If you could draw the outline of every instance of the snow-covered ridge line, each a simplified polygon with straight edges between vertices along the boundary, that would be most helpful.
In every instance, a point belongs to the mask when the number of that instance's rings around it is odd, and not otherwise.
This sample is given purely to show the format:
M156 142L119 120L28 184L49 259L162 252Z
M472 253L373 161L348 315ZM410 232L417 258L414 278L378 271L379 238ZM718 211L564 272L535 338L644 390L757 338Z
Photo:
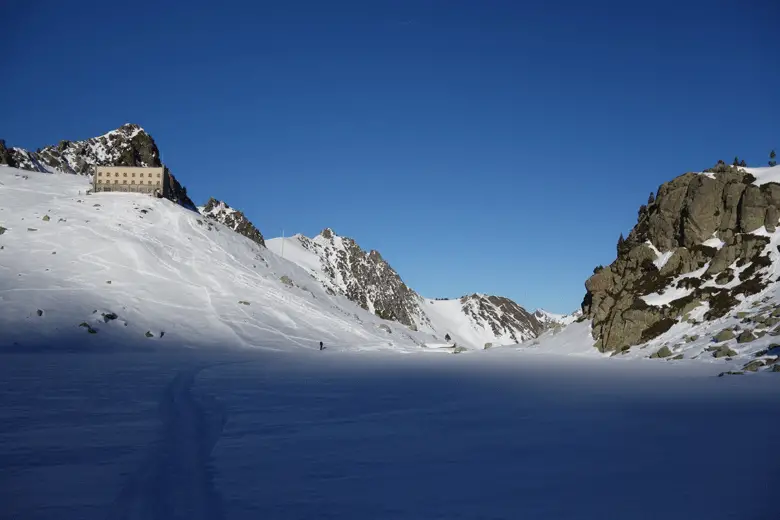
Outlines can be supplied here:
M298 234L285 238L276 238L266 241L269 249L293 261L308 271L326 290L347 296L371 313L402 323L414 329L434 334L437 338L473 348L483 348L487 345L515 344L535 337L555 319L530 313L509 299L477 293L450 300L441 300L424 298L405 285L400 277L377 251L366 252L352 239L340 236L331 229L327 228L313 238Z

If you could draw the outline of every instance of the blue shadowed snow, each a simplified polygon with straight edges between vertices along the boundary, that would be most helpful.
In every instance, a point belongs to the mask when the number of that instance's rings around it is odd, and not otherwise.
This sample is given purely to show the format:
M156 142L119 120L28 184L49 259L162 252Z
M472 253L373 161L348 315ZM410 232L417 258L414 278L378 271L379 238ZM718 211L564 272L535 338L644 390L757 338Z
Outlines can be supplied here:
M366 354L177 351L151 353L0 354L0 517L34 519L91 518L147 519L364 518L665 518L774 518L773 491L780 482L780 459L774 455L773 434L780 426L780 404L775 373L718 378L706 366L672 370L667 365L556 361L523 357L523 362L440 356L431 357Z

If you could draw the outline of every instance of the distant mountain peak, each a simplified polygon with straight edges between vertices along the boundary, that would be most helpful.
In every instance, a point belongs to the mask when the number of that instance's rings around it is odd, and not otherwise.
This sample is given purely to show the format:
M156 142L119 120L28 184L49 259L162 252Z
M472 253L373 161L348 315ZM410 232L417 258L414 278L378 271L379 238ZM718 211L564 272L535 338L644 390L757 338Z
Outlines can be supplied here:
M302 235L268 240L269 249L297 263L304 268L330 292L341 294L375 315L404 324L411 329L430 332L442 339L448 335L453 342L483 349L485 344L515 343L534 338L545 329L546 325L509 298L473 293L452 301L437 301L423 298L408 286L377 250L364 251L353 239L337 235L332 228L326 228L313 240Z

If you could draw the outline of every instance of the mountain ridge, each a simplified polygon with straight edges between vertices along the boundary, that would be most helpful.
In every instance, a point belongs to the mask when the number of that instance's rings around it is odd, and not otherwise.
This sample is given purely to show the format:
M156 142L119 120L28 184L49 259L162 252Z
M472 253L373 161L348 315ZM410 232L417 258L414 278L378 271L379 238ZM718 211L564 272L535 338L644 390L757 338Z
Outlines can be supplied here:
M476 293L459 297L457 307L422 297L408 286L376 249L365 251L352 238L339 236L330 228L325 228L315 237L310 239L299 234L293 237L300 246L319 257L319 261L305 267L320 274L317 278L329 292L342 295L380 318L400 323L412 330L426 330L441 338L452 337L453 341L481 347L487 344L518 343L535 337L556 320L535 315L506 297ZM140 125L129 123L99 136L78 141L65 140L32 152L19 148L7 148L4 141L0 141L0 163L38 172L89 175L95 165L161 166L161 154L153 138ZM229 206L226 202L210 198L204 206L196 207L188 196L185 188L165 168L172 181L173 189L169 198L187 208L199 212L209 222L217 222L263 246L268 245L260 231L244 213Z
M364 251L353 239L340 236L331 228L325 228L313 238L300 234L284 238L273 238L265 241L268 248L303 267L329 291L342 294L368 311L386 319L397 321L415 330L430 332L441 340L483 348L488 345L519 343L535 337L552 324L552 318L544 321L506 297L475 293L448 300L425 298L406 285L398 274L383 258L379 250ZM379 283L372 273L378 273L383 283Z
M49 145L32 152L22 148L14 147L8 148L4 140L0 140L0 163L24 170L46 173L61 173L81 175L91 175L95 166L163 167L160 152L153 138L139 124L127 123L102 135L77 141L62 140L56 145ZM166 196L171 200L191 210L195 210L195 205L187 194L187 190L165 166L165 172L170 181L170 191Z

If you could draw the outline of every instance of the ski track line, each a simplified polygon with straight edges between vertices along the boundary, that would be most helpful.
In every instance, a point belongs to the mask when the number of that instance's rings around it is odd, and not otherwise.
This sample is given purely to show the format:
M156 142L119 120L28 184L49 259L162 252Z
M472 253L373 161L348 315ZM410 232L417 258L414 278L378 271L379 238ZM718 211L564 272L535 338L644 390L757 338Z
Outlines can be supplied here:
M233 361L180 370L167 385L160 399L159 410L162 423L157 441L151 445L141 466L133 473L110 507L107 520L221 520L225 518L221 498L213 483L213 471L210 464L211 453L221 435L227 420L227 412L216 398L207 396L196 399L193 395L192 388L196 378L203 370L223 365L244 363L248 361Z

